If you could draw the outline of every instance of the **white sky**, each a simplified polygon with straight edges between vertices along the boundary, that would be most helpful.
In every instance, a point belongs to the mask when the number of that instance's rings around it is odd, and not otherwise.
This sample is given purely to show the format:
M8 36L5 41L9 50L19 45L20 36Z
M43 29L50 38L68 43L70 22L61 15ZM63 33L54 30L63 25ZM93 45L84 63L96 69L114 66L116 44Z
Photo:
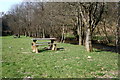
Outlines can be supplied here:
M21 0L0 0L0 12L5 12L10 11L8 10L12 7L11 6L19 3L23 1Z

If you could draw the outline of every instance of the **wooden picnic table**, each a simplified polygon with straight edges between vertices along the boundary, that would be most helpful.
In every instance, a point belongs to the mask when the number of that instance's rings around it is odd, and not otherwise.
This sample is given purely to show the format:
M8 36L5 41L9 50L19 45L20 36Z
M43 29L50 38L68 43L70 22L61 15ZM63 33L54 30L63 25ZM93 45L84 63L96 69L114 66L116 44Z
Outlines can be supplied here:
M56 50L56 42L55 44L56 38L33 38L32 41L33 41L32 44L32 48L33 52L39 53L38 52L38 48L36 47L40 46L45 45L49 45L49 48L52 50ZM42 40L42 41L38 43L37 41L39 40ZM51 40L49 41L51 42L45 41L43 40ZM44 42L43 43L43 41L44 41ZM48 44L46 44L46 43L47 43Z

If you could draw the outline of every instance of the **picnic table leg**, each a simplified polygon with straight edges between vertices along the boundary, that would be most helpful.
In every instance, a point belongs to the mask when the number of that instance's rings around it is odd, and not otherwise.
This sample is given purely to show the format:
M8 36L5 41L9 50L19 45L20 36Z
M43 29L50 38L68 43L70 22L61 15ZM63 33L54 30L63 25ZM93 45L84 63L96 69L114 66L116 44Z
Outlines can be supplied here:
M53 50L57 50L56 45L57 44L53 44L52 49Z
M56 46L57 45L53 43L56 41L52 40L51 41L50 49L53 50L57 50Z
M36 40L33 40L32 45L32 51L38 53L38 50L36 44Z
M36 46L35 47L35 52L38 53L38 50Z
M35 52L35 45L34 47L35 43L33 41L32 44L32 52Z
M50 48L52 51L54 40L51 40Z

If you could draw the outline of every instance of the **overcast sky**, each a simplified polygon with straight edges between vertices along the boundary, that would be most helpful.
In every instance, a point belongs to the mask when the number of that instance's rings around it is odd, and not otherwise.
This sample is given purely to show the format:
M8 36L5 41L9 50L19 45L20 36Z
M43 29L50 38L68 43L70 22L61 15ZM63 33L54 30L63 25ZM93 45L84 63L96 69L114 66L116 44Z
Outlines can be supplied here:
M11 7L11 6L19 3L23 0L0 0L0 12L7 12Z

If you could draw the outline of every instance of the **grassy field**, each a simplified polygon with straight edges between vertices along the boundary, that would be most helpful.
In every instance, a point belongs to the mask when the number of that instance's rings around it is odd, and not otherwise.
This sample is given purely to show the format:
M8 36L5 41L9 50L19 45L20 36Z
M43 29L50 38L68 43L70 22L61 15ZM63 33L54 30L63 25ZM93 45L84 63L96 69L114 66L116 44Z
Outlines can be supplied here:
M116 53L101 51L94 49L94 51L90 53L86 52L84 46L75 45L63 43L58 43L58 48L65 48L57 51L45 50L43 50L40 46L39 49L42 50L40 53L32 53L31 46L31 42L32 42L31 38L28 37L14 38L12 36L8 36L8 37L0 37L1 38L2 38L2 78L23 78L27 77L38 78L97 78L95 77L100 78L98 77L105 78L116 78L118 74L118 68L117 64L118 60L118 54Z

